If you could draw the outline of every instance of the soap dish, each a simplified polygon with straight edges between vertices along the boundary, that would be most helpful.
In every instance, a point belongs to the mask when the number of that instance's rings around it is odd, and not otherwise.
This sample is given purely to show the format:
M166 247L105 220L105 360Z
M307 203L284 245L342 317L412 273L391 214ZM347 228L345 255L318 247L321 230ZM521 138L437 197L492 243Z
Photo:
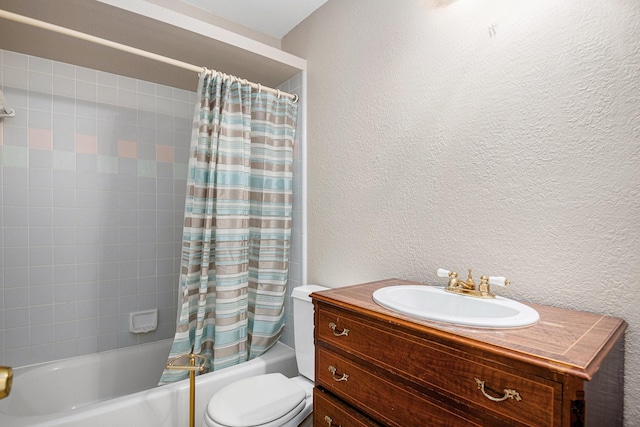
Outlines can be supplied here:
M159 310L155 309L148 310L135 312L130 313L129 326L129 331L133 333L144 333L156 330L157 326L157 314Z

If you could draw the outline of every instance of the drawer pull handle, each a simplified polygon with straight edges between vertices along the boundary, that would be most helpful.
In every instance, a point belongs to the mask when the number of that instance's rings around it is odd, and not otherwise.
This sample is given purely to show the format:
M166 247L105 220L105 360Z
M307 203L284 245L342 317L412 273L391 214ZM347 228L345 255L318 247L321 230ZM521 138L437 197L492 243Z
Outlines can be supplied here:
M486 397L491 400L496 402L500 402L509 399L514 399L517 401L521 401L522 399L520 395L516 390L510 389L503 389L504 393L503 397L494 397L488 394L485 390L485 381L479 380L478 378L474 378L475 381L478 387L484 395Z
M338 370L334 367L329 365L328 369L332 374L333 379L338 382L343 381L347 381L349 377L349 375L345 373L342 374L342 376L336 376L336 371Z
M343 328L342 331L338 331L337 329L337 325L335 323L331 322L329 323L329 327L333 332L334 336L348 336L349 330L350 329Z
M333 422L332 418L328 417L330 416L326 416L325 415L324 420L327 424L330 427L342 427L341 425L335 424Z

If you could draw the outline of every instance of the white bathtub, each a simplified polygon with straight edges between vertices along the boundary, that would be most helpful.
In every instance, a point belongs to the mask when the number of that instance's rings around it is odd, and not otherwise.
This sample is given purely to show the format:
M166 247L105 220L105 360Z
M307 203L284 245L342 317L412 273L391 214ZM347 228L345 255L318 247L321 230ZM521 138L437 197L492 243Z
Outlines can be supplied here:
M172 340L159 342L37 365L15 369L11 394L0 402L0 427L14 427L63 426L68 427L111 426L128 427L187 427L189 419L189 382L186 380L156 388L167 358ZM294 351L285 345L278 343L260 358L196 378L196 425L200 425L206 405L213 394L225 385L244 377L274 372L280 372L289 377L297 375Z

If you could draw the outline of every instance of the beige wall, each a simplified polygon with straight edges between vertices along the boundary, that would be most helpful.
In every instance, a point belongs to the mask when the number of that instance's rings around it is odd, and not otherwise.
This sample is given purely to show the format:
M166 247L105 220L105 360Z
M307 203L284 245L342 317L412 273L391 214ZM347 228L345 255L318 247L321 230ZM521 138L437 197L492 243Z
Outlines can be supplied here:
M635 0L459 0L444 8L428 11L416 1L331 0L283 39L283 49L308 60L308 282L334 287L393 276L435 283L437 267L509 277L513 285L498 292L511 298L620 316L629 322L626 350L626 426L640 425L640 309L640 3Z

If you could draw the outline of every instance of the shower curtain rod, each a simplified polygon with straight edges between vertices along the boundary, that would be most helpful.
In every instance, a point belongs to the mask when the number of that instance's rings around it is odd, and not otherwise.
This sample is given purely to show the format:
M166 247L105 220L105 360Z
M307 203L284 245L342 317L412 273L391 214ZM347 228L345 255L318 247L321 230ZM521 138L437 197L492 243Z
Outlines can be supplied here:
M198 73L205 72L215 72L206 68L157 54L133 47L94 36L53 24L17 14L0 9L0 18L2 18L40 28L97 44L150 59ZM291 94L255 83L249 82L252 88L291 98L296 103L298 99L298 95ZM234 76L221 73L219 74L231 79L244 80Z

